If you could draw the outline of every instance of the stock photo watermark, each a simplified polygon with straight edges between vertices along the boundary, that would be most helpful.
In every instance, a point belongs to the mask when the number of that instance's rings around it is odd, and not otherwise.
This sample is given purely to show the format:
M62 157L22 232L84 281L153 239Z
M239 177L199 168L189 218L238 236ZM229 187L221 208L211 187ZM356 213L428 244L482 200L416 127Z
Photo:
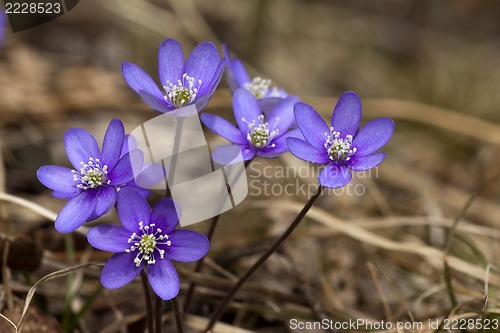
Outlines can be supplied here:
M306 163L299 166L289 165L269 165L255 160L249 167L247 172L249 196L304 196L309 197L315 193L318 187L316 180L322 169L322 167L312 163ZM330 195L364 196L367 191L366 185L361 180L369 178L374 179L378 178L379 174L378 168L375 167L370 170L352 173L353 178L359 180L358 182L351 182L347 185L340 188L325 188L324 191ZM330 172L329 176L346 176L349 171L346 168L341 171ZM304 179L311 179L311 182L305 182ZM342 174L335 174L335 172L342 172Z

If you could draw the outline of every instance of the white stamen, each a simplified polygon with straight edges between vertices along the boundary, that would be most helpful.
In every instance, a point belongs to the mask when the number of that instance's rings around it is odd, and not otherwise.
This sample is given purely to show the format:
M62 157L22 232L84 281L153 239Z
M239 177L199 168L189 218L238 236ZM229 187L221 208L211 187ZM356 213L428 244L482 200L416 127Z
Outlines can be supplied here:
M158 248L158 245L162 245L171 246L171 240L163 241L170 237L166 234L161 234L162 230L157 227L155 233L150 233L150 230L154 231L155 223L145 227L142 221L139 224L139 230L143 232L141 236L134 232L126 242L134 244L129 248L124 251L128 253L138 250L137 255L134 260L134 262L138 268L144 259L149 264L156 264L154 253L157 249L160 259L164 259L165 250Z
M335 131L333 127L330 128L330 133L324 133L326 140L324 146L327 150L329 155L329 160L341 160L350 161L350 156L355 153L357 149L355 147L351 149L353 139L352 135L346 135L344 139L340 137L340 132Z
M80 162L81 166L80 171L72 170L73 176L74 181L81 182L75 186L84 190L100 187L104 184L110 184L110 180L107 179L108 169L108 165L102 165L99 159L95 159L90 157L88 163Z
M201 79L197 80L195 86L195 81L194 77L190 77L185 72L182 77L182 81L178 80L176 85L168 80L167 79L166 85L163 87L167 95L163 97L169 104L177 108L185 106L192 103L196 98L200 87L202 83Z
M250 122L243 118L242 117L243 122L248 123L248 130L247 139L254 147L259 148L263 148L269 145L275 136L279 134L279 129L275 129L272 131L269 130L269 124L266 122L264 122L264 115L260 115L257 119ZM279 122L279 118L276 118L274 126L274 129ZM270 145L273 149L275 145L274 143Z

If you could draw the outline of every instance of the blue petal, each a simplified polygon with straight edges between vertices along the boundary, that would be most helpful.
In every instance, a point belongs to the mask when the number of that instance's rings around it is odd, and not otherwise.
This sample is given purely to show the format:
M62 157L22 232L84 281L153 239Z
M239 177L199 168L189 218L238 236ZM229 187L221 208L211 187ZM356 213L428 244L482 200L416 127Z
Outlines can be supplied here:
M300 102L295 104L294 111L295 118L298 126L302 133L305 139L310 145L319 150L323 150L326 140L326 136L330 131L326 123L316 111L310 106L304 103Z
M381 152L382 153L377 153L369 155L363 156L357 156L357 154L352 155L349 161L346 162L347 166L351 169L355 171L363 171L368 170L378 165L383 161L385 157L385 153Z
M379 118L371 121L361 128L359 132L356 136L353 141L352 146L356 148L356 155L367 155L371 154L375 152L384 146L390 139L394 131L394 123L392 119L386 118Z
M300 159L314 163L321 164L325 164L331 162L325 149L321 150L316 149L308 143L302 140L295 138L289 138L286 140L288 147L289 151L295 156Z
M320 173L318 177L319 182L322 186L332 188L339 188L343 187L348 184L352 177L350 172L345 165L332 162L325 167Z
M221 61L220 56L216 47L212 42L202 42L193 49L186 62L185 68L185 72L196 81L201 80L202 82L199 91L200 95L209 90L207 87L209 88L216 71Z
M118 119L113 119L110 123L106 131L105 136L103 141L102 156L102 164L107 165L109 170L113 169L117 163L120 156L120 154L124 141L125 136L123 123Z
M358 130L361 118L361 101L359 97L356 93L352 92L344 92L340 97L334 109L332 116L331 124L335 131L339 132L341 135L341 137L345 137L346 135L350 135L354 136Z
M248 146L241 146L234 144L230 145L223 145L218 147L213 151L212 156L213 160L217 163L221 165L227 165L232 164L236 162L242 162L236 157L238 156L234 153L238 150L240 150L242 155L242 159L245 161L250 160L255 156L255 149Z
M240 144L244 144L248 142L246 136L242 133L233 125L226 120L218 116L211 114L205 113L200 116L201 120L205 126L215 133L234 143Z
M143 268L144 262L137 267L134 262L136 253L132 252L130 253L117 253L111 256L105 265L102 270L100 279L101 283L105 288L112 289L117 289L131 282L139 275Z
M212 96L221 80L224 71L225 65L225 61L226 60L222 59L217 67L210 83L208 92L209 96Z
M75 186L78 184L73 178L74 174L71 169L65 167L48 165L50 166L41 166L37 171L37 177L42 184L52 190L63 193L72 197L80 193L83 190Z
M136 149L127 154L121 158L119 160L115 167L108 173L108 179L110 180L110 184L114 186L118 186L126 184L134 178L133 170L141 170L144 157L142 151ZM132 167L132 163L135 165Z
M165 248L165 257L171 260L182 262L189 262L196 261L204 257L209 250L210 246L209 240L203 234L190 230L177 229L169 234L169 240L171 240L171 246L161 245L163 250Z
M154 81L146 72L136 65L132 63L126 62L122 64L122 73L125 80L128 84L136 93L140 94L145 103L156 110L157 108L162 106L165 107L163 102L165 97ZM158 110L156 111L166 112L162 110Z
M70 193L55 191L54 191L51 193L53 197L61 199L68 200L72 198L78 194L79 193L73 194L75 193Z
M257 99L257 101L259 105L260 110L265 114L266 118L267 119L272 110L281 102L283 101L283 97L264 97L266 98L261 98ZM294 115L292 110L293 123L296 124L295 120Z
M151 225L154 223L156 227L161 229L167 234L174 230L177 225L179 221L179 217L176 210L175 205L173 200L169 198L165 198L158 202L154 207L151 213L150 220Z
M139 229L139 222L143 222L144 225L149 225L150 215L151 214L149 205L145 199L137 192L132 189L122 188L117 194L117 206L118 216L123 227L133 232L137 232Z
M88 190L81 193L67 202L58 215L55 221L55 227L59 232L66 233L74 231L84 224L94 211L96 204L96 191L92 190Z
M116 201L116 191L113 186L105 185L101 186L97 192L96 196L97 204L96 202L95 212L96 216L101 216L107 213L112 207Z
M88 240L91 245L96 248L103 251L116 252L123 252L127 249L129 249L131 245L128 241L131 235L130 231L120 226L112 225L100 225L90 229L88 232L87 237Z
M174 110L175 108L166 102L164 98L155 96L148 92L142 90L138 92L143 101L150 107L155 110L159 112L164 113Z
M90 157L96 159L101 159L101 154L97 143L94 137L87 131L83 129L77 128L73 128L65 132L64 139L66 151L68 158L76 170L80 170L81 166L81 162L88 163Z
M237 84L237 88L244 87L245 83L250 83L251 79L245 67L243 62L239 59L234 59L232 60L233 64L232 65L233 75Z
M278 129L280 133L284 133L295 123L294 110L294 105L301 100L296 96L289 96L277 104L272 110L269 114L267 120L271 129Z
M139 193L142 197L146 198L150 196L152 192L149 190L144 188L137 185L134 180L132 180L124 186L122 187L124 188L128 188L133 190Z
M167 86L167 80L174 84L177 84L177 80L181 79L184 72L184 57L181 45L177 41L173 39L167 39L159 46L158 59L158 69L159 73L160 81L163 86Z
M149 281L151 286L154 291L161 299L165 300L169 300L176 297L180 290L180 283L179 278L175 269L172 263L166 259L157 259L156 263L154 264L147 265L147 269Z
M256 99L250 92L243 88L241 88L234 93L233 100L232 105L233 103L234 114L239 128L242 133L248 133L248 122L255 120L262 114Z

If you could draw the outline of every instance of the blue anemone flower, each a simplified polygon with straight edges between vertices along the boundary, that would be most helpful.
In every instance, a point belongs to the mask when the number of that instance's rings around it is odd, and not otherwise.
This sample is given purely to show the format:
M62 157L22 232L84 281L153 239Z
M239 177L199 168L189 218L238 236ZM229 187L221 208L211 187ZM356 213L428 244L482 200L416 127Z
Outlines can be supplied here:
M284 90L276 87L271 87L271 80L269 79L259 77L255 77L251 79L242 61L238 58L231 58L227 45L223 44L223 52L226 63L226 76L229 87L233 95L237 89L244 88L251 92L256 97L261 108L265 114L284 98L288 97L288 93Z
M287 142L290 152L298 158L314 163L326 165L319 175L318 180L322 186L333 188L339 188L348 184L352 177L348 169L355 171L363 171L371 169L381 163L385 157L385 153L377 151L385 145L391 138L394 130L394 122L388 118L379 118L371 121L359 130L361 115L361 102L359 96L353 92L345 92L340 97L334 109L330 127L312 107L303 103L296 103L294 112L297 124L305 139L288 138Z
M125 137L123 123L118 119L112 119L106 131L101 152L95 139L88 131L78 128L72 128L65 133L64 139L67 156L75 169L51 165L40 167L37 171L37 176L40 182L53 191L52 193L55 197L69 200L59 213L55 222L55 228L61 232L71 232L79 228L83 223L97 218L107 213L112 207L116 201L116 193L133 179L133 174L131 162L138 163L143 162L143 155L141 151L135 150L121 157L121 152Z
M103 286L109 289L119 288L135 279L142 270L146 269L151 287L160 298L167 300L176 297L180 289L179 276L170 260L182 262L190 262L198 260L205 256L210 246L208 239L202 234L189 230L175 229L179 220L173 200L169 198L159 201L151 211L149 205L141 195L130 189L124 189L118 193L117 209L119 218L122 226L112 225L101 225L90 229L87 236L90 244L96 248L105 251L114 252L103 268L100 279Z
M234 147L238 145L242 153L243 160L251 160L255 155L267 158L272 158L277 157L287 151L286 139L290 137L302 137L298 129L290 130L290 127L294 124L293 107L300 99L295 96L290 96L283 99L273 107L266 117L256 99L247 89L238 89L233 96L233 107L237 125L236 127L224 119L215 115L206 113L201 115L201 120L209 129L233 143L234 144L221 146L214 150L213 157L215 161L224 164L234 155Z
M147 73L135 64L126 62L122 66L122 73L125 80L134 91L139 94L146 104L157 111L164 113L192 104L196 105L198 112L205 106L219 84L224 70L224 59L220 59L218 51L214 44L210 42L203 42L196 46L185 63L183 52L179 43L173 39L167 39L160 45L158 55L158 70L162 91Z

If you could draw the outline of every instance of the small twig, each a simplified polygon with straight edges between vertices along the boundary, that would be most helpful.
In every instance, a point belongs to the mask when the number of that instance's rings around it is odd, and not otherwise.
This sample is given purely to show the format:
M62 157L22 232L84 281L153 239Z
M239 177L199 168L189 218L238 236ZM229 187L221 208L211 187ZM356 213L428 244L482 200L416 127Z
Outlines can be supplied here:
M245 283L266 261L283 243L290 235L300 223L321 193L324 188L320 185L314 195L309 200L296 217L295 219L287 229L273 245L270 249L265 252L258 260L239 280L228 293L213 313L207 326L204 332L208 332L211 331L216 323L222 315L229 302L230 302L239 290Z
M10 247L10 243L9 239L5 238L4 239L3 258L2 272L4 288L5 289L7 305L8 309L12 310L14 306L12 292L10 285L10 272L7 264L9 251Z

